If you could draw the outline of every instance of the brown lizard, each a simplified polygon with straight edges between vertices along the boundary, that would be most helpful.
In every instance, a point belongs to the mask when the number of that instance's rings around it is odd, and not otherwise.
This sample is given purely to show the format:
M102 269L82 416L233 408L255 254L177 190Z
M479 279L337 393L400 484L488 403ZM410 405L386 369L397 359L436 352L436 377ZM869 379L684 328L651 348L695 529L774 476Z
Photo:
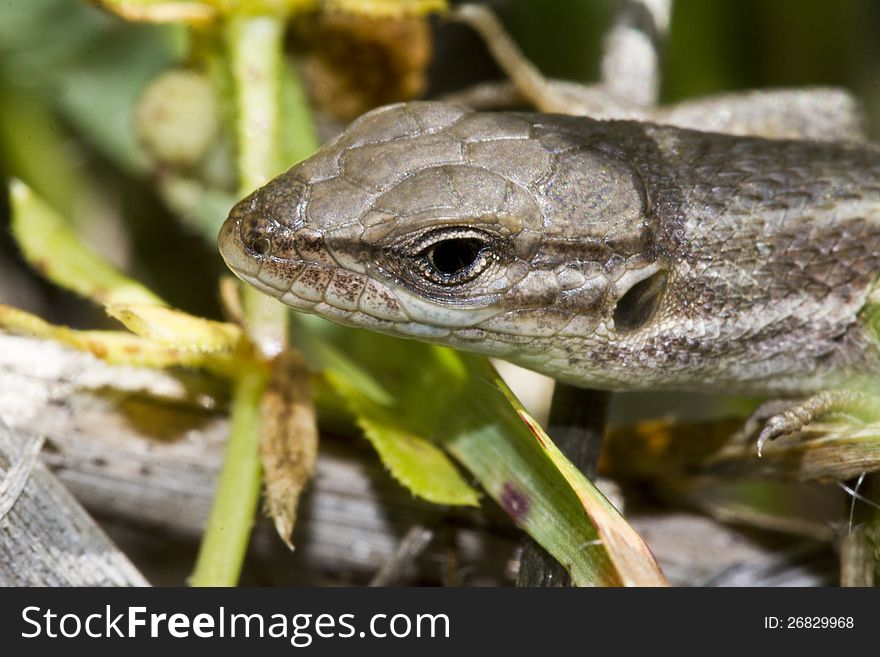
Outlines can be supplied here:
M691 389L772 394L808 393L855 382L880 372L880 350L865 310L880 267L880 151L873 146L732 136L629 121L603 121L559 115L479 112L441 103L411 103L382 108L359 119L337 139L236 205L222 229L219 242L224 260L240 278L293 307L344 323L501 357L571 383L611 389Z

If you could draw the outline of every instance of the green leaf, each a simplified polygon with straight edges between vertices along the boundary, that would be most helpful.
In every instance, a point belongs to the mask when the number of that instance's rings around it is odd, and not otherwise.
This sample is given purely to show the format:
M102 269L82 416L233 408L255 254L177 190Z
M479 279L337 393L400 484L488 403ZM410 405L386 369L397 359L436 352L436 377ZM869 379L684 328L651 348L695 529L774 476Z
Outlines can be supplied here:
M62 217L20 181L13 181L11 185L12 219L12 232L28 262L48 279L57 284L102 304L121 303L146 304L163 304L162 300L145 287L120 273L100 256L86 247Z
M330 369L326 374L328 380L335 390L346 399L359 425L392 475L397 480L415 495L433 503L451 505L478 506L478 493L466 483L444 452L421 436L407 428L399 417L361 392L346 377Z
M443 449L468 470L509 516L566 567L577 585L659 584L665 582L644 543L605 499L559 452L536 424L526 422L521 407L486 359L457 353L452 350L341 327L309 317L297 317L304 353L323 369L330 384L349 402L360 426L370 433L377 423L384 432L384 444L375 446L386 463L388 446L405 452L407 438L416 437ZM404 476L414 479L422 475L416 463L404 464ZM375 390L380 390L383 402L375 401ZM368 382L369 391L360 389L363 381Z
M626 586L664 586L668 583L648 546L597 488L564 455L555 445L540 426L512 395L507 395L521 418L531 431L538 443L574 491L597 530L617 571Z
M0 96L4 100L0 105L0 166L11 176L23 180L56 209L75 206L85 187L84 174L76 165L62 125L42 100L34 94L4 85L0 79Z

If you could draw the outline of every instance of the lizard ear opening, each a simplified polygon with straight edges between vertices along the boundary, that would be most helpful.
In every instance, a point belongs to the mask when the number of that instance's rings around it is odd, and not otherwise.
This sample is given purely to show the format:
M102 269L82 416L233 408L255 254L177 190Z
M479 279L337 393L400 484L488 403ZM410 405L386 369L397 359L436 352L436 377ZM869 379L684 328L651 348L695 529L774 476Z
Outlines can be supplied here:
M634 284L618 301L613 314L615 328L619 331L631 331L642 327L652 319L659 307L667 286L668 272L663 269Z

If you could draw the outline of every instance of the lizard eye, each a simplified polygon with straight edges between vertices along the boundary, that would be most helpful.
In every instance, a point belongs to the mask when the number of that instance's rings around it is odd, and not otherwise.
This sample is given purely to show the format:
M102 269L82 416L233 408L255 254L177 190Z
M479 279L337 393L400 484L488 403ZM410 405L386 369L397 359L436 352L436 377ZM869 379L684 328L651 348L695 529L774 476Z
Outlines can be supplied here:
M666 271L661 270L633 285L618 301L613 314L615 328L622 331L631 331L642 327L652 319L658 309L667 285L668 275Z
M417 262L420 273L431 282L442 285L453 285L472 280L485 270L491 263L495 257L485 236L473 231L459 236L444 239L428 238L428 244L420 250Z
M460 238L443 240L430 247L427 251L427 258L431 265L439 272L446 275L454 275L471 267L475 262L484 246L481 241L473 238Z

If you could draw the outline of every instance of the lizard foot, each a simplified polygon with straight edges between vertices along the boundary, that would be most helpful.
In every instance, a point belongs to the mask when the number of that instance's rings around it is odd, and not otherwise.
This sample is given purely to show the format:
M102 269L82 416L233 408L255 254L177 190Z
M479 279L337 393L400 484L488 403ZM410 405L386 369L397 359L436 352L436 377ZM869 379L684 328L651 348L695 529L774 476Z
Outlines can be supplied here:
M850 390L831 390L821 392L800 402L775 401L760 406L746 424L747 427L759 421L755 419L761 413L766 420L757 440L757 450L759 457L766 442L800 430L819 417L830 415L842 415L851 420L862 421L880 419L880 397L860 391ZM786 407L767 418L767 410L773 408L772 404L779 404L775 408Z

